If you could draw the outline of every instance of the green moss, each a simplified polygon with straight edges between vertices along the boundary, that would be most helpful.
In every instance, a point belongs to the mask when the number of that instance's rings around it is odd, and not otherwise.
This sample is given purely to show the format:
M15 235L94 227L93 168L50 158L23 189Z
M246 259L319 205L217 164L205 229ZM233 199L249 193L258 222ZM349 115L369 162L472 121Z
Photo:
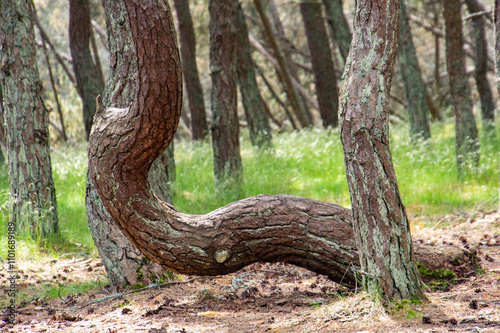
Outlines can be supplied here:
M444 269L430 270L428 267L421 263L418 263L417 267L419 272L422 276L424 276L436 279L443 279L450 280L454 281L456 278L456 274L452 272L452 271L448 269Z
M146 286L140 283L137 283L133 285L132 288L134 290L140 289L145 287Z

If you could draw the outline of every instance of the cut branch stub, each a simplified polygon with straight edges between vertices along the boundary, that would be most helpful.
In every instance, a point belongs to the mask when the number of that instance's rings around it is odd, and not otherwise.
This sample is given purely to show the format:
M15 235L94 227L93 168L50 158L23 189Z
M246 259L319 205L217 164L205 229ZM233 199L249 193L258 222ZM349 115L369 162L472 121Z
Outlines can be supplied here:
M100 101L89 141L89 173L103 203L117 225L145 256L167 268L184 274L207 275L219 275L234 272L252 263L260 261L291 263L328 276L333 280L351 286L356 283L354 272L350 267L359 267L359 259L353 235L351 211L338 205L287 195L260 195L232 203L205 215L190 215L179 212L172 206L156 197L149 188L147 177L150 166L172 140L180 116L182 77L176 37L168 4L162 1L143 1L125 0L136 49L139 76L136 85L135 100L129 108L121 109L109 107L105 108Z

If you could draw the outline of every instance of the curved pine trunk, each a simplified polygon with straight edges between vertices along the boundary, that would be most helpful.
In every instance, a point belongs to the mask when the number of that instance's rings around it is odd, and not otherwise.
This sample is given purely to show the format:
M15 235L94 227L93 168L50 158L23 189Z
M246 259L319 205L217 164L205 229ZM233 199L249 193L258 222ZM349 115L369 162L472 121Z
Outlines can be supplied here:
M103 203L115 223L146 257L164 267L184 274L217 275L234 272L251 263L260 261L292 263L326 275L340 283L352 286L356 283L354 271L358 269L359 258L353 234L351 211L338 205L287 195L262 195L235 202L205 215L190 215L182 213L153 194L148 185L147 177L150 166L172 140L180 115L181 91L181 79L180 64L170 10L165 2L149 1L141 6L134 0L125 1L136 51L139 78L136 82L134 100L130 107L122 109L100 106L90 138L89 153L89 174ZM433 269L432 261L425 264Z

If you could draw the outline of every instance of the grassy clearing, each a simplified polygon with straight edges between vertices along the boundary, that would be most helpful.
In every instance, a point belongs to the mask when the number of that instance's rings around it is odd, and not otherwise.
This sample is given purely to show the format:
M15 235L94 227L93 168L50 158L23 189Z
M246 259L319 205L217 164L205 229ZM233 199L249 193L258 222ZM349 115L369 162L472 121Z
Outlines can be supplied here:
M434 124L432 129L433 139L428 143L414 146L409 142L407 126L399 126L391 128L391 149L401 194L411 219L415 223L435 223L435 217L453 213L477 210L490 210L498 206L500 129L497 129L496 139L481 137L481 162L477 169L460 179L455 164L455 145L453 124ZM270 194L287 193L339 204L348 207L350 203L344 167L343 154L338 130L311 129L298 132L274 134L274 150L261 151L252 147L244 130L241 150L244 172L243 192L246 197L263 193ZM32 257L37 255L40 245L44 248L44 255L58 256L63 253L96 252L88 229L85 207L86 163L86 147L81 145L74 147L62 147L52 152L52 159L57 198L61 235L42 244L31 241L26 237L19 237L18 255L22 257ZM181 211L193 214L202 214L228 203L225 199L215 199L212 150L210 144L182 141L176 143L177 182L172 186L174 205ZM5 228L8 219L8 178L7 171L4 166L0 171L0 212L2 235L6 235ZM3 237L0 241L0 255L6 255L6 242Z

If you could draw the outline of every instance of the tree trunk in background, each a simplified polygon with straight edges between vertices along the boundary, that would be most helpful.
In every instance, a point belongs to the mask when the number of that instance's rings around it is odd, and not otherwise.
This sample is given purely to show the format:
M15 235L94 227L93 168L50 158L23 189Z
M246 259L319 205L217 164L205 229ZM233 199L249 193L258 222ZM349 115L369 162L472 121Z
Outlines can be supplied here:
M394 64L397 54L400 9L398 0L380 1L358 0L354 25L354 34L341 85L339 117L347 177L354 219L354 234L359 252L364 285L373 298L381 297L385 300L425 298L418 272L414 264L414 257L408 219L399 191L389 146L388 103Z
M192 19L189 7L189 0L174 0L174 5L177 13L180 47L183 69L184 79L191 117L191 122L192 136L193 140L203 140L208 134L208 127L206 117L203 89L199 77L196 59L196 42Z
M173 204L171 190L171 184L175 182L176 174L174 155L174 141L172 141L163 154L160 155L152 165L149 173L148 180L150 184L151 189L156 194L163 200L169 203L169 204Z
M269 41L274 52L279 65L280 74L284 81L284 84L288 98L291 104L293 110L302 128L305 128L311 126L312 122L308 115L303 102L298 94L297 89L293 83L293 77L289 67L289 65L280 46L276 40L272 30L270 22L264 10L261 0L254 0L255 5L264 26L265 33Z
M300 84L297 67L292 57L292 50L295 48L291 41L286 37L285 31L278 12L276 4L274 0L268 0L265 5L267 6L271 15L275 32L277 37L277 43L282 51L288 67L290 71L291 76ZM298 98L307 117L311 122L313 118L309 108L306 102L306 98L299 90L299 94Z
M4 97L6 139L8 154L10 193L11 197L10 221L16 225L17 230L28 230L35 237L45 236L58 232L58 218L55 189L52 176L48 125L49 121L49 113L41 98L41 85L36 58L36 48L33 23L33 8L29 8L28 1L8 0L0 0L0 44L2 48L0 63L2 63L2 81Z
M253 146L262 147L268 147L272 145L272 135L262 98L257 83L255 73L255 65L251 53L251 47L248 38L248 32L243 10L239 2L236 11L237 47L236 46L237 60L236 66L237 68L237 79L240 90L241 96L250 134L250 138Z
M496 66L497 88L498 93L500 96L500 0L495 0L494 9L494 14L495 36L495 52Z
M322 13L322 4L319 2L312 2L308 0L301 0L300 7L308 43L311 54L311 59L314 75L317 95L322 122L325 129L329 126L336 127L338 124L338 88L337 83L328 36L326 31Z
M478 164L479 158L479 144L476 124L474 116L472 112L472 103L470 89L465 71L465 59L463 49L461 6L459 0L448 0L442 1L446 35L446 58L453 108L453 113L455 118L456 148L457 165L459 173L468 165L474 166Z
M352 37L350 32L349 25L344 15L343 10L342 0L323 0L326 10L329 25L331 29L334 38L339 48L341 54L345 62L348 55Z
M410 123L410 137L415 144L420 138L426 140L430 138L430 131L428 119L429 110L426 98L425 85L421 76L421 70L418 61L412 35L406 10L405 1L401 1L401 15L399 35L399 61L408 104L408 111Z
M237 30L235 25L237 0L209 0L209 6L210 22L209 26L210 34L210 61L212 84L211 100L213 120L211 126L214 157L214 168L217 196L223 195L234 200L240 198L240 185L243 172L240 153L239 134L239 122L237 114L236 58Z
M488 58L487 42L485 28L485 19L483 15L472 17L472 23L474 31L475 49L475 79L477 88L481 101L481 111L483 127L483 131L491 131L494 126L494 117L495 107L493 99L492 92L489 81L487 77L488 68L487 64ZM471 14L483 11L483 7L479 4L477 0L465 0L468 10Z
M102 82L99 76L99 70L93 60L90 50L90 39L92 31L89 0L70 0L69 29L69 41L76 81L79 95L82 100L83 108L83 119L87 140L90 133L93 119L96 109L96 98L103 90Z
M0 80L0 168L4 164L6 160L4 154L4 149L6 149L6 141L4 123L4 116L3 97L3 93L2 84Z
M155 282L156 279L160 279L165 269L159 265L150 261L127 238L111 218L98 195L91 178L87 177L86 204L89 228L106 270L111 283L118 289L128 285L133 285L140 283L147 285ZM111 0L104 0L103 5L105 12L108 35L114 38L108 38L110 54L110 67L108 81L104 94L104 99L110 106L119 107L125 107L131 104L137 77L136 51L128 24L127 12L123 3ZM164 189L167 183L160 184L156 183ZM161 190L163 196L170 197ZM166 119L159 119L160 122ZM161 168L161 163L157 168Z

